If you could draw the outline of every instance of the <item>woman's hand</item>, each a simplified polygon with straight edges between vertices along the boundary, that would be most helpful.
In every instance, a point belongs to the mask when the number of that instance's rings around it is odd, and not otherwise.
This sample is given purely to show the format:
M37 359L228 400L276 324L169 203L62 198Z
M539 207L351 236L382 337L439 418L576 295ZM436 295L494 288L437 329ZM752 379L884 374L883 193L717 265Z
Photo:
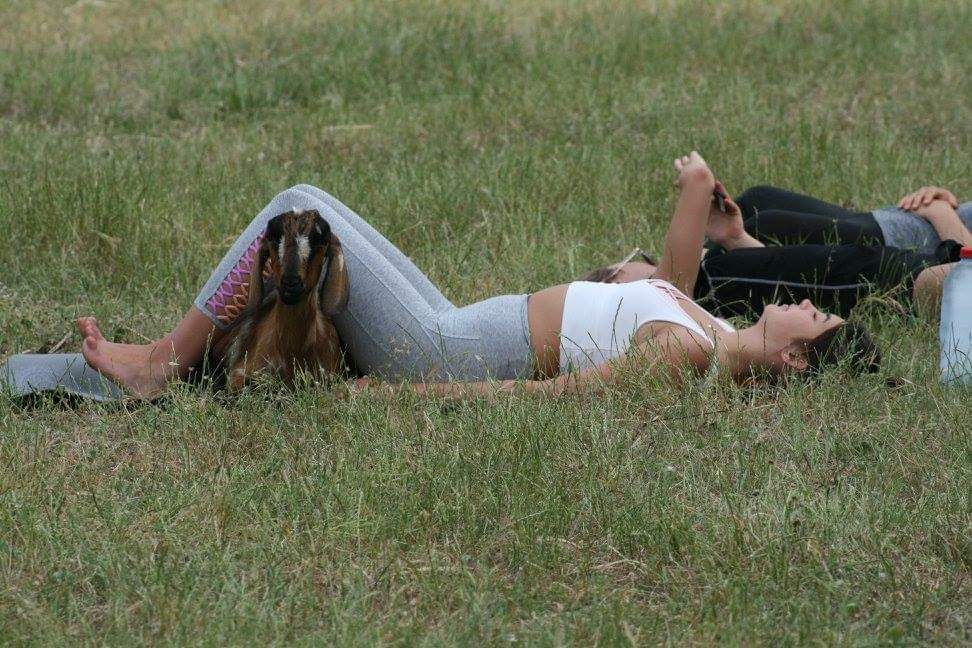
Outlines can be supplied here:
M744 237L745 232L741 209L729 196L721 182L715 180L715 190L724 196L725 213L720 210L714 198L710 205L706 231L706 236L713 242L728 249L733 247L732 243Z
M677 176L675 183L680 189L684 189L688 186L692 186L696 185L705 187L711 190L715 185L715 179L705 160L700 156L698 152L693 150L689 155L683 156L674 160L674 166Z
M380 384L369 376L365 376L351 381L349 385L353 391L363 391L367 389L373 385L371 384Z
M956 197L948 190L942 187L930 186L925 186L916 191L906 195L898 203L898 208L908 211L915 211L922 207L926 207L936 200L942 200L948 203L953 209L958 207L958 202Z
M349 394L358 394L366 392L372 395L381 396L390 396L397 392L396 385L391 384L369 376L366 376L350 381L345 384L348 389Z

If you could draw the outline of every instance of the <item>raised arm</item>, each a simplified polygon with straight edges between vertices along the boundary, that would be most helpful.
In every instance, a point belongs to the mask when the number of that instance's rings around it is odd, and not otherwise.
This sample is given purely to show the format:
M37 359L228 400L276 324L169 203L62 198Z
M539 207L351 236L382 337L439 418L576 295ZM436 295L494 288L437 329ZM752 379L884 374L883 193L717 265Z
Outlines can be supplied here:
M702 250L703 237L706 229L715 181L714 177L704 160L695 150L688 155L676 159L674 165L678 176L676 180L680 193L666 237L663 254L655 278L667 280L687 295L692 295L698 274Z

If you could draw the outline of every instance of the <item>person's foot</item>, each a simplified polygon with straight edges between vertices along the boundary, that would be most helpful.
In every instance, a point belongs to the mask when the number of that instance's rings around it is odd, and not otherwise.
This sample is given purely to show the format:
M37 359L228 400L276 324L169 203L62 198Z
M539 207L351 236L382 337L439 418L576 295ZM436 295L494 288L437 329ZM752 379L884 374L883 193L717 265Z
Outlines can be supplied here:
M94 317L81 317L76 321L83 339L82 354L89 365L115 382L136 397L147 399L157 396L164 388L167 382L175 376L178 368L171 363L171 351L167 354L161 341L145 345L114 343L105 339L98 327Z

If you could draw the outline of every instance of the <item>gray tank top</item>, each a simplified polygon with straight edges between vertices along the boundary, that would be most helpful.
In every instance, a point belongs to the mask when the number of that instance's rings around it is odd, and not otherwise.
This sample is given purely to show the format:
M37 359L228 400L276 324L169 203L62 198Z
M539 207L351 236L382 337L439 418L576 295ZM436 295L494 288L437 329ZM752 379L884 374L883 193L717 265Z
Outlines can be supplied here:
M933 253L939 244L940 240L932 225L922 218L913 213L905 211L892 206L876 209L872 213L883 234L886 246L911 249L928 254ZM959 205L957 211L960 218L968 229L972 230L972 202L967 202Z

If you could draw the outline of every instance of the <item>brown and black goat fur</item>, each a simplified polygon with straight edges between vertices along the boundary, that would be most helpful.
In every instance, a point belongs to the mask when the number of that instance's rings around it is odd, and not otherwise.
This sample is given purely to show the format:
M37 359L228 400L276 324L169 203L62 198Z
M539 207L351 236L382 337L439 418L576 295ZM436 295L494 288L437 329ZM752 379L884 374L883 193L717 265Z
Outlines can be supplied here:
M317 210L283 212L269 221L250 280L247 306L213 348L210 355L211 366L220 366L225 373L226 386L231 390L238 390L257 372L269 372L280 377L287 385L292 385L298 369L326 376L342 372L343 359L340 341L330 317L344 310L348 300L349 282L341 244ZM264 290L265 267L269 264L269 289Z

